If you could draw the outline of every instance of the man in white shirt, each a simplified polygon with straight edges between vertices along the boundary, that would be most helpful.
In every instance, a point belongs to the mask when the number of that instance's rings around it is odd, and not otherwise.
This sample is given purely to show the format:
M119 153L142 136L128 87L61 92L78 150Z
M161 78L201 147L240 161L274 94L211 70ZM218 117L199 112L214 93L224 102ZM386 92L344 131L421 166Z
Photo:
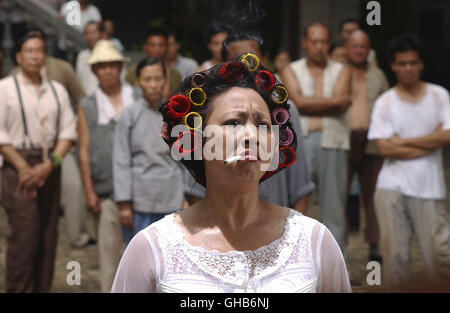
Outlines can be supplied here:
M5 159L2 171L2 204L8 216L8 225L6 267L6 292L49 292L53 277L57 240L58 211L61 187L61 161L73 145L76 139L75 119L67 92L60 83L48 79L44 74L43 68L45 63L45 42L42 32L34 30L26 33L18 43L16 57L20 69L18 73L0 80L0 154Z
M92 94L96 89L98 85L98 79L92 71L91 67L89 63L89 59L91 55L92 50L96 43L102 38L104 29L101 23L93 22L89 22L84 29L84 39L86 44L88 48L84 49L78 54L76 62L76 71L85 92L88 96Z
M433 281L450 277L450 227L444 205L446 195L442 161L441 147L450 143L450 98L447 90L440 86L421 81L420 76L423 68L422 47L419 39L411 35L403 35L392 40L389 46L389 55L392 69L397 78L397 84L379 97L375 104L368 136L368 140L376 140L381 155L386 158L377 180L377 188L374 201L381 234L380 243L383 260L383 273L382 284L388 287L393 287L408 283L410 272L410 241L412 233L415 233L421 250L428 279Z

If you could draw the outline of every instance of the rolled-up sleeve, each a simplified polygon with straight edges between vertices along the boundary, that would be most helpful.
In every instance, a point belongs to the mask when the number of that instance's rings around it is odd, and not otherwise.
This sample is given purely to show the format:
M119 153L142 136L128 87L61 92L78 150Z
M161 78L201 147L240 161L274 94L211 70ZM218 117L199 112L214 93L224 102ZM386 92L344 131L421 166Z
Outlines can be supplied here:
M113 151L113 169L114 191L114 197L116 202L127 201L132 201L132 168L130 144L129 135L130 137L131 117L130 110L124 109L116 125L115 132L115 137Z
M59 128L59 133L58 140L68 140L75 141L77 140L76 125L75 115L74 115L69 96L65 88L60 84L57 89L58 96L61 104L61 112Z
M7 130L6 119L9 116L8 111L7 102L7 98L3 96L4 97L0 97L0 146L7 145L11 145L12 143L11 139ZM4 81L0 81L0 93L1 95L5 95L4 89L3 84L4 86Z

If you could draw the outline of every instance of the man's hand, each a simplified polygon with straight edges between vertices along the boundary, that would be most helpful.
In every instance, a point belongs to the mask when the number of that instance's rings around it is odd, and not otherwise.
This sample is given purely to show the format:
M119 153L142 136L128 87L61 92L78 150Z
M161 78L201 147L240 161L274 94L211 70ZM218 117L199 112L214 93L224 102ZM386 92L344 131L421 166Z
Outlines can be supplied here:
M404 139L403 139L396 134L394 136L389 139L389 140L392 144L400 146L404 146L406 144L406 140Z
M19 185L18 187L19 191L24 192L24 196L28 199L36 197L37 193L37 189L41 188L45 183L51 173L53 168L51 162L47 161L48 162L40 163L31 168L27 166L19 171Z
M126 227L129 228L133 228L133 213L132 206L130 202L120 202L118 203L119 207L119 219L122 224Z
M85 192L86 201L86 205L89 210L93 213L97 215L100 213L101 209L100 202L101 204L101 202L94 190L89 190Z

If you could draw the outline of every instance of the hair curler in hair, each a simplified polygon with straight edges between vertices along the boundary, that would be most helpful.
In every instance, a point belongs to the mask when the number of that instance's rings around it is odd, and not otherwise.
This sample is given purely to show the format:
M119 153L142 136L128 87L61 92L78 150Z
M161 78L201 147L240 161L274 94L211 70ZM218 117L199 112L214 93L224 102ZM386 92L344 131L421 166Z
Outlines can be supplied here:
M285 124L289 119L290 118L290 114L288 110L284 108L276 108L272 113L272 115L276 124L281 125Z

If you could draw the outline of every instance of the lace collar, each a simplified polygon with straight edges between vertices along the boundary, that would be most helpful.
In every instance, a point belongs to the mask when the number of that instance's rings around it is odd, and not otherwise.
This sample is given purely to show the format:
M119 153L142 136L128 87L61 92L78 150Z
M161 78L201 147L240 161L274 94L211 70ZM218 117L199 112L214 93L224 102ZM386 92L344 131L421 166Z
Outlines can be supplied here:
M270 275L277 270L284 266L297 245L303 228L299 226L302 215L291 208L287 217L282 236L268 244L260 247L255 250L235 251L221 252L217 250L208 250L199 246L193 246L186 241L182 230L175 220L175 214L171 214L165 217L159 224L158 231L160 244L164 254L169 249L176 249L178 253L184 254L187 258L191 262L202 271L222 281L237 285L245 285L249 280L256 279L262 279ZM169 253L173 257L177 256L173 253Z

